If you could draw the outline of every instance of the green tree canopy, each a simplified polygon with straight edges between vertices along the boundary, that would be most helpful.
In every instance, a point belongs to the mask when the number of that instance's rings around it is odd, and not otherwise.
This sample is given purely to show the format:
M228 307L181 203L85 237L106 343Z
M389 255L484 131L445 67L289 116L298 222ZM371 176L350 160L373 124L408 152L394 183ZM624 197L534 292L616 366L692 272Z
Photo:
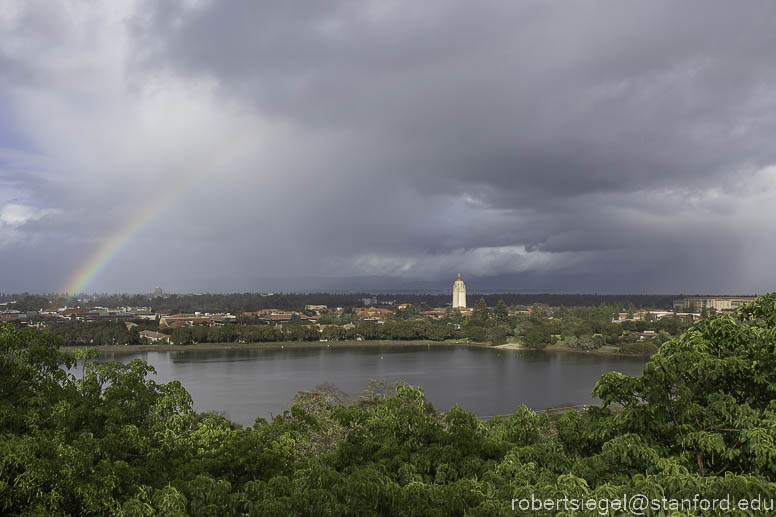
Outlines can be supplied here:
M507 306L503 299L500 299L494 311L494 314L497 320L501 322L506 322L509 317L509 311Z
M484 298L480 298L480 299L472 311L472 314L470 318L472 324L482 326L486 324L490 316L488 308Z

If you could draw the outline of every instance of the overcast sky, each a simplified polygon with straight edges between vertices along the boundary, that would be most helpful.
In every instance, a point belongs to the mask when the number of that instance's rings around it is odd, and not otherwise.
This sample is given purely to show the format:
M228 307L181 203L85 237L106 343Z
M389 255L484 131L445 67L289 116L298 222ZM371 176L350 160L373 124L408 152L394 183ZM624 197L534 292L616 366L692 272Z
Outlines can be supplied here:
M146 218L86 290L148 292L157 284L170 291L247 291L448 286L461 271L470 288L580 292L763 293L776 288L776 2L466 1L377 1L281 2L182 0L109 2L4 0L0 5L0 291L59 291L107 241L134 222Z

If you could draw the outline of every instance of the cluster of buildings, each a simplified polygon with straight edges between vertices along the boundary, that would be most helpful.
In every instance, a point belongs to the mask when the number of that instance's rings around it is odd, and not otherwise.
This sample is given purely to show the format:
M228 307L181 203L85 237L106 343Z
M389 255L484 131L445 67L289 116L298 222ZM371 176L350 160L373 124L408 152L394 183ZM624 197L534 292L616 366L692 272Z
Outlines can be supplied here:
M673 300L673 311L659 310L642 310L629 313L619 313L612 321L616 323L621 323L625 321L640 321L648 319L658 320L668 318L677 318L695 320L701 318L704 312L713 312L719 314L727 314L735 312L740 306L754 301L757 297L734 297L730 296L710 297L699 297L687 297Z
M187 326L202 325L206 325L214 327L222 327L227 323L235 321L238 318L230 313L204 313L198 312L173 314L161 311L158 316L160 328L173 328Z
M144 320L158 321L160 330L201 325L220 327L237 320L238 316L227 312L213 313L208 312L180 313L175 314L170 310L161 309L156 311L149 307L123 307L117 308L95 307L65 307L49 310L27 312L13 309L14 302L0 303L0 322L17 321L40 328L45 327L48 321L125 321L128 328L137 324L131 321ZM679 318L693 320L700 318L704 312L731 313L744 304L753 301L756 297L734 297L730 296L710 297L695 296L673 300L673 310L641 310L616 314L612 321L619 324L628 321L658 320L666 318ZM318 322L325 315L343 315L345 311L340 307L332 308L318 304L307 304L304 312L278 309L267 309L241 313L240 318L259 324L281 326L286 323L300 323L317 327L320 331L326 326ZM437 308L420 312L421 316L435 318L445 317L453 311L469 316L473 310L467 307L466 286L459 272L452 286L452 302L450 306ZM352 309L356 319L383 323L393 312L410 309L411 305L406 303L380 302L380 305L390 305L394 308L374 307L377 302L375 297L362 299L364 306ZM144 329L140 334L150 342L168 341L168 335ZM511 308L509 314L530 314L530 311ZM156 297L164 296L164 292L159 287L153 292Z
M138 319L157 320L157 314L148 307L126 307L116 308L94 307L64 307L52 310L43 309L36 311L21 311L7 308L8 304L1 304L6 307L0 308L0 322L17 321L27 322L31 326L45 326L45 321L129 321Z
M28 313L12 309L4 309L0 311L0 322L23 321L27 320L29 315Z
M681 318L693 321L702 317L704 312L713 312L719 314L727 314L735 312L740 306L754 301L757 297L734 297L730 296L710 297L687 297L673 300L673 311L657 310L642 310L629 313L620 313L614 317L613 323L621 323L627 321L641 321L649 319Z
M673 305L674 310L681 311L697 312L706 311L714 311L718 313L730 313L736 311L740 306L753 301L756 297L735 297L731 296L707 297L695 296L697 297L687 297L674 300Z
M623 312L616 314L611 322L616 323L622 323L628 321L643 321L651 319L657 320L674 318L687 319L693 321L701 317L701 313L652 310L639 310L631 313Z

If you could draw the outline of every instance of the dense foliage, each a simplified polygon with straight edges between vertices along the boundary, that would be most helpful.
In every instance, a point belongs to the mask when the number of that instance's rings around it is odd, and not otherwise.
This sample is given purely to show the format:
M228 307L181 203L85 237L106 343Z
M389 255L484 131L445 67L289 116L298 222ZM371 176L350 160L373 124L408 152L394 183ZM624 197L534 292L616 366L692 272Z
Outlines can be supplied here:
M450 294L412 293L388 293L376 295L369 293L278 293L272 294L250 293L237 293L169 294L161 298L142 294L104 294L90 296L88 302L82 302L72 296L53 293L44 296L26 293L0 293L0 302L14 302L9 308L24 311L38 310L52 305L56 307L86 305L110 307L135 306L152 306L156 309L168 309L178 312L208 312L230 311L235 313L272 308L291 310L301 310L308 304L323 304L333 307L354 307L363 305L362 299L376 296L378 300L432 307L444 306L450 303ZM524 293L474 294L470 291L470 299L474 300L483 297L489 306L495 306L501 298L509 305L526 305L541 304L572 307L593 306L604 304L626 306L630 305L636 308L670 308L674 299L683 295L627 295Z
M137 320L130 329L124 322L105 320L103 321L60 321L48 323L48 327L51 333L61 338L66 346L92 345L97 346L125 344L132 345L141 344L139 332L143 330L158 330L158 323L141 320Z
M219 415L193 413L191 398L179 383L158 384L147 377L152 368L139 359L127 363L87 363L80 381L61 368L74 362L57 351L57 337L4 325L0 338L0 513L19 515L89 514L104 515L442 515L536 515L510 506L513 498L613 497L638 493L654 497L775 497L776 486L776 295L767 295L740 310L736 316L712 317L695 323L686 333L663 344L638 378L606 373L593 388L604 404L584 412L570 410L555 418L519 407L513 415L483 422L458 407L446 413L435 412L418 388L400 384L391 390L375 383L359 400L343 404L333 389L299 394L289 411L270 422L260 419L243 430ZM595 509L575 515L599 515Z
M501 344L514 341L534 349L557 343L572 349L591 350L607 345L616 346L621 353L651 356L661 344L687 328L691 322L675 318L653 319L613 323L612 319L624 307L604 304L594 307L560 308L532 307L529 314L514 314L502 299L491 310L482 298L475 305L471 317L465 317L456 311L449 310L440 317L422 316L420 307L396 310L379 324L373 320L360 320L355 314L324 311L318 316L322 331L296 316L278 326L254 316L241 315L234 322L219 326L200 325L172 328L160 326L158 320L137 319L130 323L108 319L96 321L47 321L47 330L60 337L67 346L135 345L144 343L140 335L142 330L154 330L169 334L171 343L178 345L201 343L234 343L300 342L354 340L415 340L434 341L453 340L459 342ZM640 333L652 331L647 340Z

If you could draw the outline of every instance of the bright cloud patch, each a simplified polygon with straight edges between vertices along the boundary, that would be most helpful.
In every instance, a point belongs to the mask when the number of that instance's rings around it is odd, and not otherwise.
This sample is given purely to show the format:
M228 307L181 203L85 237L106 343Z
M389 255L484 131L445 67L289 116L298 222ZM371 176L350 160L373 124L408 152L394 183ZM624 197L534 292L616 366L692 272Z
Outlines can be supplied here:
M48 215L57 213L59 211L52 209L40 209L28 205L13 203L8 203L0 211L0 222L6 225L17 227L25 224L28 222L38 220Z
M399 256L388 254L368 254L357 257L353 263L350 270L366 275L382 275L402 277L413 277L422 276L434 278L458 271L465 271L469 274L486 276L495 272L502 273L520 273L528 271L548 272L568 267L590 257L591 252L560 252L554 253L539 251L529 251L523 246L501 246L497 247L481 247L469 249L457 249L442 253L426 253L408 256Z

